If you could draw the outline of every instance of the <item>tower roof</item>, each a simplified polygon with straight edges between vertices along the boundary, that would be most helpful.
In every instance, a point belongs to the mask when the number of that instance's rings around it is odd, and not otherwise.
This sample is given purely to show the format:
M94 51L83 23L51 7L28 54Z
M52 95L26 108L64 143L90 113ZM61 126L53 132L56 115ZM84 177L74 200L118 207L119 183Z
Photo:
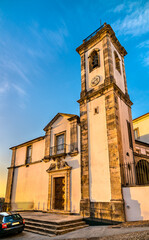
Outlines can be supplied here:
M127 55L127 51L125 49L120 43L115 35L115 33L112 28L109 24L104 23L104 24L91 34L86 38L83 40L83 44L82 44L75 50L80 54L88 49L89 46L93 44L92 43L96 42L103 39L104 36L108 34L116 48L118 49L119 53L123 56Z

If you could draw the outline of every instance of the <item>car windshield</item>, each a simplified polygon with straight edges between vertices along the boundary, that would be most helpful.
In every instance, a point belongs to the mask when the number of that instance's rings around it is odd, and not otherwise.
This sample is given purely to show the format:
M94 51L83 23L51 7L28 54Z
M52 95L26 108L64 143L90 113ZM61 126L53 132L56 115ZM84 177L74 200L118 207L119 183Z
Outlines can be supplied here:
M16 221L21 219L21 216L18 214L12 214L14 215L5 216L4 218L4 222L11 222Z

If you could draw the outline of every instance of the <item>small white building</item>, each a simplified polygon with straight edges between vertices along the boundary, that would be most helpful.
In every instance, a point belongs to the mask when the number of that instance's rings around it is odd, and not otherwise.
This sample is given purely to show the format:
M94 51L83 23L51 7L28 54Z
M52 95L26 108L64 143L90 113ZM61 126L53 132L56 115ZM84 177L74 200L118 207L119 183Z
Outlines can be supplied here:
M35 210L53 212L74 213L83 215L85 217L97 218L115 221L129 221L149 219L149 208L147 200L149 197L149 143L135 140L133 132L133 126L131 114L131 102L128 94L125 71L124 61L124 57L127 53L118 40L110 25L105 24L83 41L83 44L76 49L81 58L81 95L78 101L80 105L80 117L72 114L58 113L44 129L45 135L11 148L12 152L12 161L8 171L8 178L6 194L6 201L13 210Z

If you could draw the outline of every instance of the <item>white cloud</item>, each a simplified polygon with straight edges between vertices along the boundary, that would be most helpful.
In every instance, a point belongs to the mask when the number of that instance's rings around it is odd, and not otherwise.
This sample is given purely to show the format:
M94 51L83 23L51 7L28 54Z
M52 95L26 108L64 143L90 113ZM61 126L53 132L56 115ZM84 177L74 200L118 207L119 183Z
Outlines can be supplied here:
M149 66L149 52L147 52L146 55L143 60L145 66Z
M26 94L25 90L24 90L19 86L15 84L12 84L13 88L17 91L17 93L21 96L27 95Z
M142 35L143 34L149 32L149 4L147 4L142 7L138 5L131 5L131 9L128 5L128 9L131 10L129 14L128 14L127 10L125 17L122 19L117 20L114 24L112 24L113 27L115 31L117 31L119 35L129 35L127 34L134 36Z
M118 13L122 11L125 7L125 5L123 4L121 4L117 6L116 5L115 9L111 10L115 13Z
M7 82L2 82L2 84L0 86L0 94L6 93L9 89L9 83Z
M144 41L138 45L136 46L139 48L149 48L149 40L145 40L147 41Z

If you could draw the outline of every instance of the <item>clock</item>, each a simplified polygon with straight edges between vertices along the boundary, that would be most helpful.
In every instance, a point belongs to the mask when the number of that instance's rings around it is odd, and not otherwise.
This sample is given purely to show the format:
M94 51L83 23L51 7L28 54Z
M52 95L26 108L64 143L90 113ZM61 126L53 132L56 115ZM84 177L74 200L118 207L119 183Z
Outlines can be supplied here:
M91 81L91 86L94 87L97 85L98 85L98 84L100 81L100 76L95 76Z

